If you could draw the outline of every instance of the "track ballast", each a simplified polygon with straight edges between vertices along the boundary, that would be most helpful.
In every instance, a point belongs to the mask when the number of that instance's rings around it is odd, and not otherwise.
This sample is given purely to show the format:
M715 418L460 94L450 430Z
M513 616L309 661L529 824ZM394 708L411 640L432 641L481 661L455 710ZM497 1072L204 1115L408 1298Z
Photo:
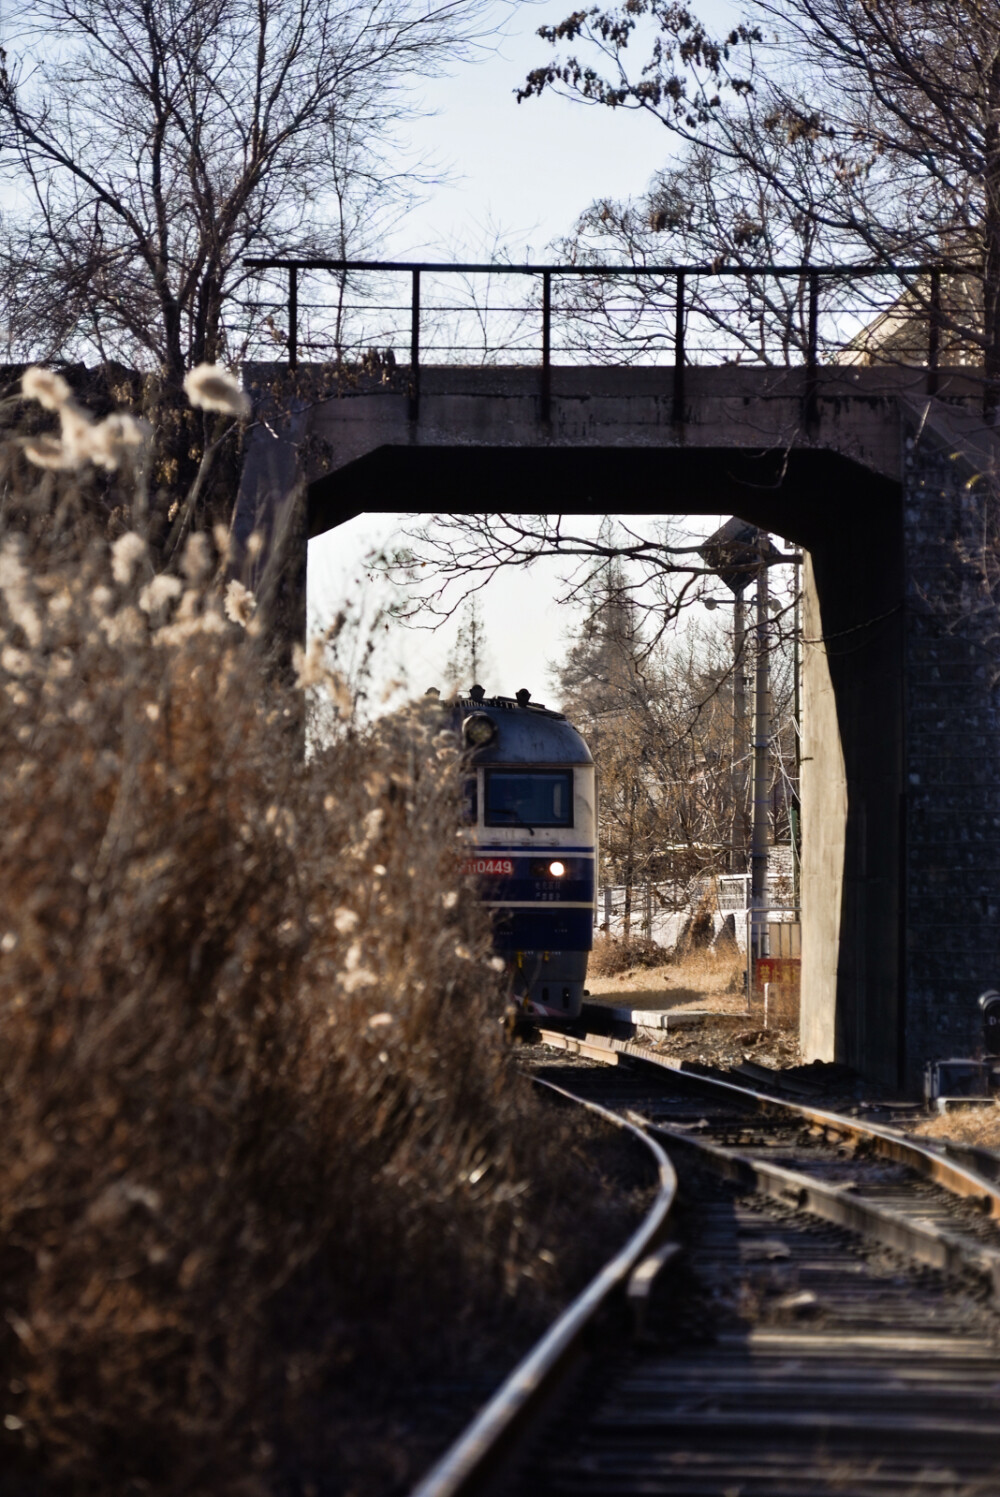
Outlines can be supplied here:
M642 1067L607 1067L576 1057L539 1059L539 1073L611 1109L646 1118L680 1169L682 1259L657 1296L644 1341L621 1348L610 1366L599 1358L509 1488L541 1497L651 1497L815 1497L824 1493L865 1497L982 1497L1000 1492L1000 1320L994 1307L991 1263L1000 1246L1000 1231L977 1201L959 1198L857 1142L792 1116L762 1115ZM933 1260L935 1239L951 1245L946 1268L923 1265L879 1238L818 1218L793 1188L761 1193L759 1178L750 1189L734 1164L725 1180L726 1153L795 1176L807 1175L841 1196L866 1202L927 1232L926 1256ZM698 1158L704 1142L718 1155Z

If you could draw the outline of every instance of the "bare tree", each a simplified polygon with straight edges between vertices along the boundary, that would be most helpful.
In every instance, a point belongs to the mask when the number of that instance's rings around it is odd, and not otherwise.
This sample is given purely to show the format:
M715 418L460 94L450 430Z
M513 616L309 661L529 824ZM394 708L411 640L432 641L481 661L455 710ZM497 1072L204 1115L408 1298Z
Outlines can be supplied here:
M646 110L676 136L705 147L761 185L783 221L807 224L829 252L846 261L887 268L931 259L952 263L966 288L971 271L976 294L957 293L943 306L944 321L956 340L975 349L984 372L984 410L992 422L1000 402L1000 10L989 0L748 0L748 22L720 38L711 38L685 5L630 0L621 10L591 8L539 33L550 44L576 49L531 72L519 98L554 89L590 104ZM915 314L929 315L929 287L919 276L903 281ZM886 301L873 282L858 316Z
M562 707L586 736L595 758L600 785L599 834L603 866L613 881L625 886L624 938L630 940L634 887L653 873L666 835L654 789L655 759L652 695L642 667L649 655L621 560L611 560L589 579L585 589L591 609L578 638L552 673L560 690Z
M406 532L406 542L391 558L388 571L408 588L393 612L402 619L430 618L435 624L449 618L465 601L506 568L528 566L542 558L566 559L568 568L559 602L587 601L594 587L600 587L610 563L627 562L638 620L646 620L643 649L649 651L698 592L704 578L715 575L702 562L696 541L687 542L669 518L653 521L649 532L640 534L621 521L606 520L595 535L578 516L488 513L475 515L437 514Z
M449 688L467 692L472 685L481 683L490 670L492 664L479 595L473 592L464 606L462 622L445 666L445 677Z
M351 193L358 187L363 200L393 175L379 169L379 153L407 108L406 90L411 81L467 50L485 15L488 0L361 0L41 0L29 0L9 36L0 72L0 156L31 204L18 225L19 291L51 347L157 371L176 387L191 364L238 357L252 331L238 305L245 255L330 251L352 228ZM271 337L284 337L272 314Z
M778 263L805 264L823 246L814 224L799 214L788 215L786 201L774 193L762 175L754 175L700 144L686 150L682 164L661 170L638 199L596 201L581 215L573 234L557 244L559 259L577 266L648 268L648 274L624 278L603 274L555 282L560 331L566 349L586 355L588 361L638 362L661 356L674 361L675 277L656 273L656 267L670 264L745 267L744 273L725 277L688 275L686 285L686 345L690 358L708 353L716 362L785 365L802 359L808 336L808 277L776 278L760 273L759 267Z

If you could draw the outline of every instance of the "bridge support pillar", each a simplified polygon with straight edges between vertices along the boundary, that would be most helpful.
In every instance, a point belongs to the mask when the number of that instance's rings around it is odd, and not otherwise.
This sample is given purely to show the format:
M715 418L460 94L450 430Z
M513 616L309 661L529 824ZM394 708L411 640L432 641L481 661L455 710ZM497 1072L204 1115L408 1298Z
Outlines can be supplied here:
M878 506L860 485L813 522L803 574L802 904L803 922L802 1047L807 1058L842 1062L891 1087L901 1081L899 982L901 900L899 799L903 775L903 556L899 489L882 493Z
M803 980L801 1002L801 1046L807 1058L831 1061L837 1058L838 967L848 795L847 778L838 717L838 706L823 640L823 621L813 559L807 551L802 570L803 607L801 796L804 832L801 895L803 918Z
M927 1061L977 1055L982 1041L978 993L1000 984L1000 634L993 598L983 583L989 508L997 502L989 471L997 472L990 435L976 429L976 419L938 403L901 401L902 476L899 512L856 509L846 494L842 512L812 537L804 576L803 717L803 983L801 1037L806 1058L848 1063L870 1078L919 1094Z
M919 1088L926 1060L978 1054L982 1042L978 994L1000 983L1000 636L995 603L984 582L984 569L1000 564L989 518L997 503L997 447L973 417L927 401L906 413L903 480L906 587L905 674L906 775L903 791L905 912L903 1070L910 1089Z
M294 644L304 639L306 630L308 495L302 451L308 447L307 421L309 406L300 397L282 397L282 390L254 388L256 419L248 434L232 529L234 570L248 580L256 595L267 638L279 661L288 664ZM257 545L251 546L251 536L257 536Z

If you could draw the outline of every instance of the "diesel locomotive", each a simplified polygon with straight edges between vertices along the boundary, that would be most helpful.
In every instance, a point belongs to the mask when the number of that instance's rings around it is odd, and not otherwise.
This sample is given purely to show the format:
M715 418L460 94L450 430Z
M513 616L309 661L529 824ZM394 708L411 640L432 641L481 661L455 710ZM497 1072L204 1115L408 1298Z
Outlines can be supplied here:
M495 950L510 967L515 1002L528 1014L571 1020L580 1014L594 925L596 861L596 793L594 761L583 738L561 713L531 702L528 690L519 691L515 698L486 696L483 687L473 685L468 694L449 704L465 750L468 841L463 873L476 881L479 896L493 913Z

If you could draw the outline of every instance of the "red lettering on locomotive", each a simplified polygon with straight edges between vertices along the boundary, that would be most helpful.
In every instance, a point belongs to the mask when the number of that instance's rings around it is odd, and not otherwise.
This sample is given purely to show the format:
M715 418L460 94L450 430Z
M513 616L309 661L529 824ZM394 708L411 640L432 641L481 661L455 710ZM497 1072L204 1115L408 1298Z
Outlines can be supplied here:
M460 865L460 873L466 875L509 876L513 875L514 870L513 861L508 858L467 858Z

